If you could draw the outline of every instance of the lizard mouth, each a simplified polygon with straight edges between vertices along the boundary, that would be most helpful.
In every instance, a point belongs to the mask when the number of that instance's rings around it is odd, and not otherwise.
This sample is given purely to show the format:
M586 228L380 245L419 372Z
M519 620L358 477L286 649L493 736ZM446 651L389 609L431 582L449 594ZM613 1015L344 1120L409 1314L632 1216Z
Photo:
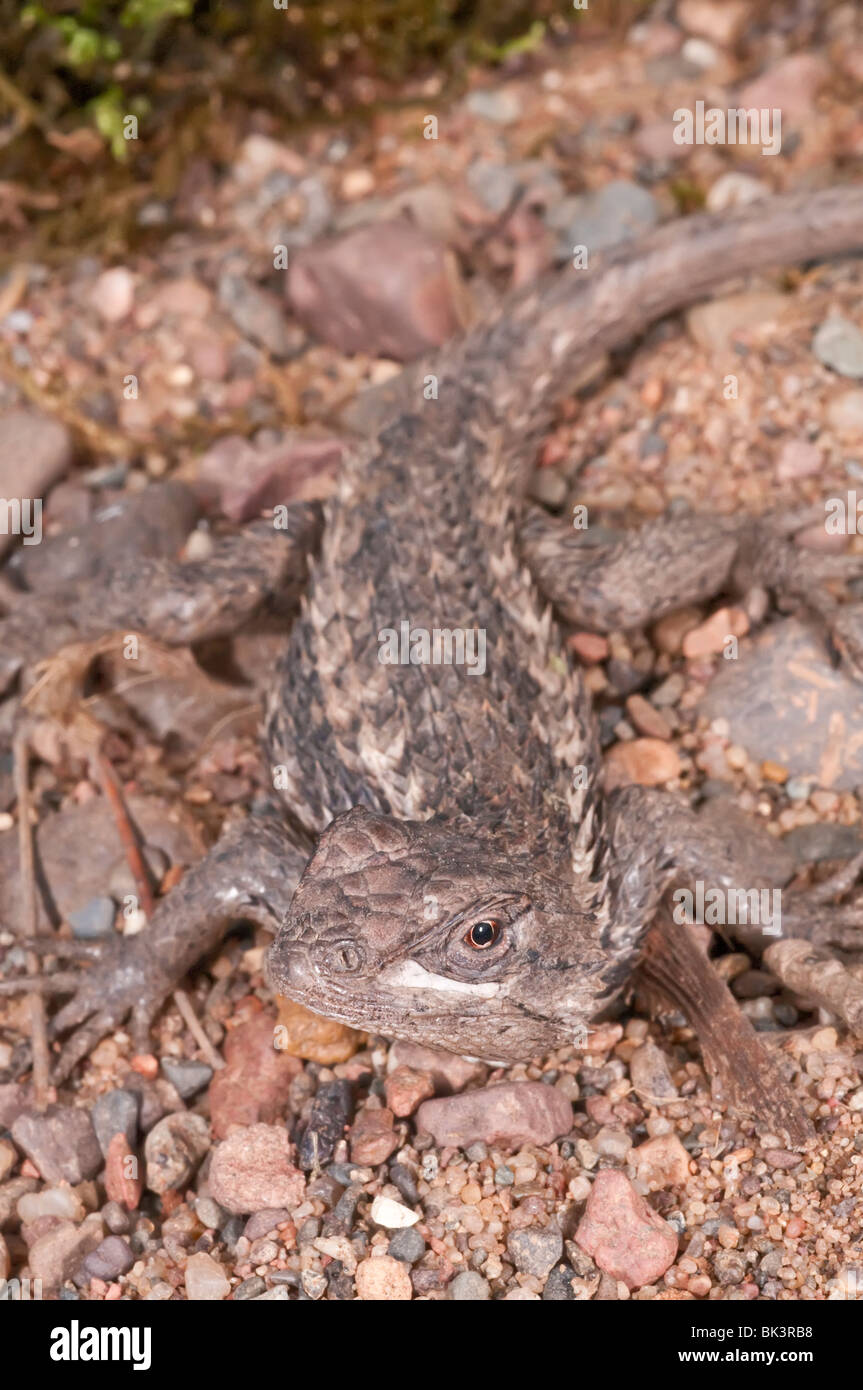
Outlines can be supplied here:
M490 1000L498 995L501 987L498 983L468 984L431 973L412 961L387 966L375 976L374 984L369 988L349 972L319 974L307 952L294 946L289 950L273 946L268 957L269 978L274 990L317 1013L354 1027L368 1028L379 1025L383 1033L392 1028L395 1015L405 1014L430 1023L457 1015L463 1018L483 1019ZM409 990L408 999L393 998L381 990Z

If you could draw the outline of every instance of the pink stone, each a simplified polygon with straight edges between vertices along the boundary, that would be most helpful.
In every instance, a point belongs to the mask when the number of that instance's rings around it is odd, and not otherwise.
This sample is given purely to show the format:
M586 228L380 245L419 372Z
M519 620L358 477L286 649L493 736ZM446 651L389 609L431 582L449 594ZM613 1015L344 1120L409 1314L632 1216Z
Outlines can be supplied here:
M391 221L360 228L340 238L298 251L291 261L288 277L288 294L295 314L316 337L346 353L361 353L403 361L412 360L449 340L464 324L464 291L452 256L445 247L406 221Z
M425 1101L417 1111L417 1128L432 1134L439 1147L466 1147L477 1140L516 1148L526 1143L547 1144L569 1132L572 1126L572 1109L570 1101L556 1088L536 1082L520 1082L493 1085L455 1096Z
M402 1066L395 1069L387 1078L385 1084L385 1092L388 1105L395 1116L404 1117L411 1115L421 1102L433 1096L434 1092L434 1085L430 1075L407 1066Z
M352 1160L357 1164L376 1166L386 1161L398 1146L399 1138L393 1128L394 1116L392 1110L385 1108L373 1110L366 1109L359 1116L350 1133L350 1150Z
M392 1043L386 1067L389 1073L404 1065L416 1071L428 1073L432 1079L435 1091L439 1095L446 1095L463 1090L471 1081L484 1081L488 1071L486 1065L444 1051L427 1047L400 1038Z
M305 1186L304 1176L290 1161L291 1147L287 1132L282 1126L256 1124L245 1128L237 1128L214 1150L209 1175L209 1186L212 1197L231 1213L243 1214L271 1208L291 1208L302 1202Z
M660 1217L636 1191L629 1179L618 1170L604 1169L597 1174L581 1221L575 1235L576 1243L592 1257L600 1270L625 1283L630 1290L655 1282L672 1264L677 1256L678 1238L671 1226Z

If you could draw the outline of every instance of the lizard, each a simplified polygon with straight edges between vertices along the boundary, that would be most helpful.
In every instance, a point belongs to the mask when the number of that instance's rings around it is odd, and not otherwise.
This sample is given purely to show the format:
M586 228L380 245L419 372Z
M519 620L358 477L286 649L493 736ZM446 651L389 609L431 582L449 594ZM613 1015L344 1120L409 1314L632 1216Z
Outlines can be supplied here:
M36 939L28 945L91 967L58 969L44 987L71 996L52 1021L55 1036L71 1030L56 1069L63 1078L100 1038L131 1016L133 1034L142 1040L171 989L239 918L263 924L276 935L267 964L273 988L318 1013L368 1030L498 1062L522 1061L568 1042L619 998L644 955L647 933L671 884L697 877L740 884L746 847L670 791L633 786L606 793L590 700L555 615L597 631L641 625L683 604L754 584L800 601L826 623L843 658L856 669L861 623L857 604L840 604L818 585L852 572L852 557L802 554L769 518L696 516L648 523L617 541L584 548L562 523L524 500L529 467L566 387L598 353L628 344L653 321L687 306L741 272L857 251L863 244L863 188L847 187L784 196L722 216L697 214L612 250L591 273L560 272L525 290L426 367L440 383L434 401L407 397L386 428L351 452L325 509L322 540L307 518L284 536L281 563L260 521L236 535L223 555L190 566L160 562L139 585L131 572L108 603L107 624L130 612L143 631L171 619L177 642L237 627L310 557L310 574L267 700L263 743L283 806L229 830L157 907L145 933L103 944ZM392 664L382 659L383 635L405 621L416 631L483 635L484 668L425 660ZM803 893L785 916L787 933L805 936L824 915L824 892L810 908ZM839 908L845 930L861 913Z

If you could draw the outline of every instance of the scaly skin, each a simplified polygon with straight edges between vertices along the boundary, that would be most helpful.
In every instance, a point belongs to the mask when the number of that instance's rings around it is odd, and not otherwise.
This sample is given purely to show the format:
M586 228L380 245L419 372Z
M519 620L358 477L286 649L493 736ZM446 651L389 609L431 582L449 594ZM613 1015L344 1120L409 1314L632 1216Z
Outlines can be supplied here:
M536 447L568 382L599 353L627 342L658 316L677 310L740 272L858 249L863 243L863 188L779 198L725 218L693 217L612 253L600 271L585 278L572 269L504 306L497 322L471 335L427 368L439 378L438 400L422 400L348 460L326 513L323 546L268 703L265 742L301 845L321 838L290 901L303 856L293 835L280 880L276 842L249 826L246 855L236 840L231 853L258 905L269 896L285 919L269 958L274 987L314 1009L353 1024L492 1059L522 1059L573 1037L624 985L641 951L645 931L667 886L684 872L731 872L728 848L675 798L640 791L604 796L590 703L524 557L560 608L601 626L625 614L640 622L692 596L716 594L741 567L758 582L799 591L799 563L786 542L766 545L749 524L713 526L689 549L683 528L670 565L667 538L635 533L616 565L612 593L601 582L601 561L581 602L585 557L523 510L523 487ZM97 966L57 1022L80 1025L60 1070L127 1014L134 995L141 1020L225 929L226 864L213 867L217 904L207 907L209 859L192 871L182 901L175 892L159 906L120 990L110 967ZM382 665L379 634L404 620L416 629L480 629L486 638L484 674L456 665ZM469 945L472 927L491 921L489 944Z
M635 253L625 246L596 278L579 285L574 271L522 297L493 327L469 339L440 366L439 396L384 430L374 448L349 461L326 519L322 552L271 703L268 724L269 758L287 768L287 803L321 837L269 959L277 989L342 1021L492 1059L520 1060L573 1037L626 981L662 895L700 838L667 800L632 796L618 805L601 794L593 724L578 671L571 666L542 594L525 570L519 534L525 473L554 401L573 370L742 269L859 244L862 235L848 220L863 208L863 190L839 190L811 198L794 196L726 219L694 219L654 235ZM718 588L748 559L752 579L802 588L787 542L768 544L749 527L700 518L689 556L681 555L681 534L652 527L641 546L620 543L613 590L594 593L594 625L601 625L603 606L623 627ZM486 635L487 672L480 677L454 665L381 665L378 634L405 619L416 629L479 627ZM526 548L547 591L581 617L584 555L554 536ZM467 944L472 923L495 922L496 939L478 948Z

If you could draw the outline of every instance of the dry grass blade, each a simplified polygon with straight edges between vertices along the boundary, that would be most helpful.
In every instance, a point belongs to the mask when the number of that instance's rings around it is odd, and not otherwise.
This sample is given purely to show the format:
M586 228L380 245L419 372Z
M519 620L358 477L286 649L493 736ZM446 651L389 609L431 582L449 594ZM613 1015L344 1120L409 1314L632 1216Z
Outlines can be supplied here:
M25 937L35 937L38 929L38 909L32 828L30 820L29 771L29 746L26 733L19 729L14 741L14 772L18 815L20 876L24 910ZM50 1082L50 1061L44 1000L40 990L31 990L27 998L30 1012L34 1102L38 1109L44 1109L49 1100ZM31 953L27 954L27 969L33 975L39 970L39 960Z

